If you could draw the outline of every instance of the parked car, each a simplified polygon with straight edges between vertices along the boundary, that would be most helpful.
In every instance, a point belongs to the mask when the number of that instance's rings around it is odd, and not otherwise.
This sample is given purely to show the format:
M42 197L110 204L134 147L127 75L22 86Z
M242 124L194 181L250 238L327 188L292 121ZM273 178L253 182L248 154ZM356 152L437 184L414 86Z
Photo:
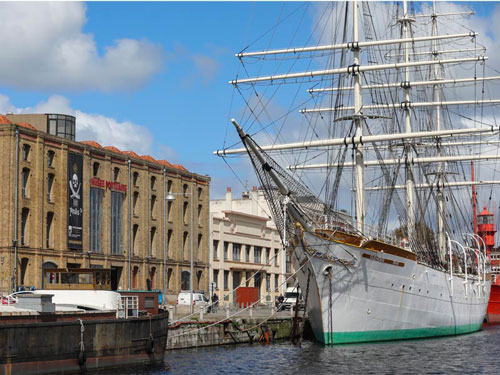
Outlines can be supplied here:
M209 305L209 300L208 298L203 291L195 291L197 292L193 292L193 305L198 306L202 306ZM181 291L178 296L177 300L177 304L180 305L189 305L190 303L190 291Z
M291 287L287 287L284 297L284 300L279 307L279 311L286 310L295 309L295 307L297 303L297 299L299 299L299 309L304 309L304 303L303 303L301 291L298 285L297 286Z

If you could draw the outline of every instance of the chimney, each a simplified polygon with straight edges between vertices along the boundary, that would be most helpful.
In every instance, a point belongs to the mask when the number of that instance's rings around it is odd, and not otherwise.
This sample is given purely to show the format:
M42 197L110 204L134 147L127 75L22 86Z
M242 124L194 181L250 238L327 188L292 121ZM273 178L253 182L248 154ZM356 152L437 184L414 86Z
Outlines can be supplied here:
M253 191L257 191L258 190L257 186L253 186Z
M227 187L226 196L226 201L227 201L231 202L232 200L232 189L231 187Z

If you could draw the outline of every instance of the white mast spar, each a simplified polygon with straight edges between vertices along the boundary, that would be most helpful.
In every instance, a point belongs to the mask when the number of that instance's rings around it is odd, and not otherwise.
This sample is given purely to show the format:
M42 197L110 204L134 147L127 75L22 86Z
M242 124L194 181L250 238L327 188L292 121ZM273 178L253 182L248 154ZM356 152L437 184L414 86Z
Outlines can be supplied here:
M413 166L408 161L405 163L406 175L406 200L407 222L408 239L411 245L414 243L415 227L415 207L414 184L414 175ZM411 21L408 16L407 1L403 1L403 17L400 21L402 24L402 28L405 39L408 39L409 29L409 24ZM411 121L411 109L409 106L404 109L405 125L405 133L408 134L412 132ZM405 64L409 64L409 44L407 41L404 45L404 52ZM410 103L410 87L406 86L404 90L405 92L405 103ZM406 145L406 154L408 159L412 158L412 151L411 146L408 142ZM408 65L405 69L405 81L410 82L410 73Z
M351 44L354 57L352 73L354 80L354 111L355 137L362 137L362 112L361 114L362 102L360 77L360 73L355 71L354 67L359 67L359 53L358 16L358 2L354 0L353 7L353 43ZM364 230L365 213L364 198L364 159L363 146L361 143L356 146L356 153L355 157L356 167L356 223L358 231L363 232Z
M446 213L445 208L445 198L443 189L444 177L443 164L441 161L438 165L437 171L438 183L440 187L438 187L436 196L437 204L437 225L438 245L439 255L441 260L445 260L446 250L446 240L445 221L444 221ZM434 0L433 3L433 15L431 15L432 27L432 35L437 35L437 19L435 15L436 13L436 5ZM435 108L435 113L436 129L438 132L441 128L441 106L437 105ZM436 84L434 86L434 101L440 104L440 86ZM434 67L434 79L438 81L440 77L439 72L439 68L436 64ZM439 141L437 143L437 157L438 159L442 157L442 149ZM432 42L433 46L433 51L437 51L437 40ZM438 60L438 54L434 54L434 59Z

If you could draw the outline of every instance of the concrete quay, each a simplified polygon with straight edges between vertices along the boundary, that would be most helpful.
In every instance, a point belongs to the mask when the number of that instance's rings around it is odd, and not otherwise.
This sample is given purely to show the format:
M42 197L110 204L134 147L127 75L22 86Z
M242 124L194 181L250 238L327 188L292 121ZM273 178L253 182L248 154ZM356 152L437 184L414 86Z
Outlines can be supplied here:
M167 350L193 348L207 346L276 341L290 338L293 330L294 312L288 311L278 312L268 307L241 309L220 308L216 313L206 313L197 308L194 315L189 317L189 306L177 306L171 310L172 324L169 328L167 344ZM304 311L299 311L297 322L297 335L303 327L302 319Z

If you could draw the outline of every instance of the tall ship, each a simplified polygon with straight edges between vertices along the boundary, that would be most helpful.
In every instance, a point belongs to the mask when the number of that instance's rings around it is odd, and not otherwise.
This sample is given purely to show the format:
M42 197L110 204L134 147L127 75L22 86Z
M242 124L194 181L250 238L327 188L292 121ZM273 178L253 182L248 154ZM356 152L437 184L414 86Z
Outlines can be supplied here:
M244 171L249 159L264 192L285 249L290 253L316 339L325 344L335 344L464 334L479 330L485 318L491 287L491 269L484 240L474 232L471 211L471 189L490 189L500 182L495 176L495 166L499 158L499 131L494 111L500 100L490 97L500 77L487 63L486 48L479 40L479 34L471 29L471 12L456 4L426 4L352 1L329 4L299 5L288 14L281 13L277 23L236 55L241 65L238 76L229 83L234 86L232 123L236 131L215 154L231 163L238 154L243 157L233 169ZM274 47L273 42L285 34L292 37L294 43ZM294 17L300 24L296 29L284 25ZM471 178L471 160L475 163L477 179ZM311 14L316 22L309 25L306 20Z

